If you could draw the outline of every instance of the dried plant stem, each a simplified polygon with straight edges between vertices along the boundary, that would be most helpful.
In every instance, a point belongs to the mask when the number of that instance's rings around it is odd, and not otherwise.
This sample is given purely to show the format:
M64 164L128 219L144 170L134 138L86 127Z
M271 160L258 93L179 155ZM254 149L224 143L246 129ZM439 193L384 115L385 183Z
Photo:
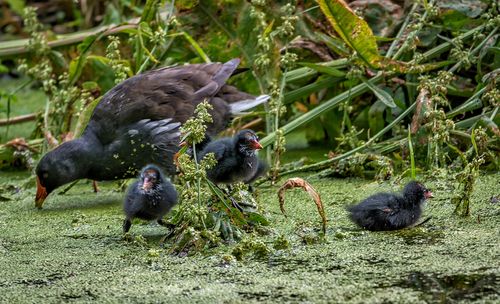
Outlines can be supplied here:
M284 207L285 198L284 197L286 190L295 188L299 187L306 191L310 196L316 204L318 211L322 220L322 228L323 234L326 234L326 229L327 221L322 201L320 196L318 192L306 181L301 178L290 178L280 187L278 191L278 196L280 205L280 209L286 218L286 213Z

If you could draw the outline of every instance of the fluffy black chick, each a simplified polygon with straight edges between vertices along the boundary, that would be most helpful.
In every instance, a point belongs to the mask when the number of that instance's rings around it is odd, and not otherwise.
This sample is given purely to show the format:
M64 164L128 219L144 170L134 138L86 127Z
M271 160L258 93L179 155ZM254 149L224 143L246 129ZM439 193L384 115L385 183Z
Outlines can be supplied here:
M227 137L212 141L206 145L199 155L198 159L203 159L209 153L214 153L217 164L212 168L207 171L207 178L216 184L230 184L238 182L251 183L258 177L266 172L267 165L256 156L256 151L262 148L257 136L254 131L247 129L239 132L234 137Z
M420 217L422 212L422 205L427 198L433 197L432 192L419 182L411 181L404 188L402 195L390 193L377 193L367 198L360 203L356 205L348 207L351 220L361 227L368 230L376 231L401 229L412 225L416 223Z
M177 202L177 192L173 185L168 180L164 178L163 174L157 166L153 165L146 165L141 172L138 180L131 185L126 196L124 203L124 210L126 217L123 224L123 233L129 232L133 218L138 218L146 220L156 220L161 225L165 225L162 219Z

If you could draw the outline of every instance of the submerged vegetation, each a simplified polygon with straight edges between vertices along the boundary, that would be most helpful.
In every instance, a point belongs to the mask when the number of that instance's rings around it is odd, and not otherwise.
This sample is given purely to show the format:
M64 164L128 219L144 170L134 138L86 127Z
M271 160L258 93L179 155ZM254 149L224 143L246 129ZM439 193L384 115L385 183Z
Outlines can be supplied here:
M105 290L94 284L85 289L72 283L61 289L76 272L87 280L110 280L97 265L98 257L106 254L104 269L138 279L132 268L137 267L146 277L161 273L173 295L159 297L153 276L129 291L112 290L112 297L121 297L120 291L135 300L167 301L190 294L196 299L259 300L363 302L363 298L376 302L455 301L463 296L472 301L494 299L498 288L498 250L490 246L498 220L497 187L499 180L500 122L500 18L497 0L446 1L356 1L328 0L306 1L167 1L163 0L117 1L66 2L54 18L52 2L8 1L2 5L0 31L0 169L4 172L0 181L0 227L6 231L0 238L0 250L6 254L2 263L26 263L27 252L36 253L40 241L49 243L49 253L43 253L34 264L42 268L16 273L6 265L0 287L37 286L64 299L106 300ZM30 174L41 155L64 142L80 136L102 96L121 81L152 69L187 63L226 62L233 58L241 58L240 68L230 81L242 91L272 96L267 104L233 119L224 134L250 128L258 132L264 149L260 155L271 166L267 175L256 182L252 193L244 183L223 189L208 180L205 171L215 165L214 158L197 159L197 145L204 140L211 104L200 102L193 117L182 126L182 147L176 157L178 173L173 179L181 201L166 218L173 228L160 233L144 226L134 238L121 238L117 222L123 186L105 182L103 193L90 199L79 194L90 186L74 183L56 195L47 211L32 211L34 175ZM350 226L344 208L382 187L392 189L417 176L436 188L438 203L427 206L431 220L421 227L392 233L365 233ZM57 252L75 249L89 254L83 265L64 254L60 257L66 268L39 264ZM322 225L320 229L317 212L305 194L285 189L302 187L316 204ZM289 280L298 292L283 291L282 280ZM470 251L476 244L486 255L475 258ZM174 257L188 255L194 261L190 266ZM25 243L16 237L15 229L30 236ZM308 289L299 284L301 274L310 280ZM14 290L7 299L21 300L23 295ZM41 227L51 220L60 232ZM360 177L377 180L380 186L353 178ZM224 284L230 284L229 295L220 294ZM331 284L322 297L317 287ZM464 244L457 239L471 232ZM207 276L198 287L197 275ZM434 260L444 256L444 262L438 266ZM237 288L247 282L252 286Z

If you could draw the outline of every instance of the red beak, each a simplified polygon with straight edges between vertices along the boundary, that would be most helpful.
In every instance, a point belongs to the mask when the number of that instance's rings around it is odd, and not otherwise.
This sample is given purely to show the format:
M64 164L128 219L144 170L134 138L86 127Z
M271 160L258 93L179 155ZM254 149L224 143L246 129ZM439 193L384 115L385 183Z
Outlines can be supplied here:
M250 143L252 143L252 146L251 146L254 150L258 150L263 148L261 144L256 140L254 140Z
M432 192L430 191L426 191L424 194L424 196L426 199L431 198L433 198L434 197Z
M48 195L48 194L45 187L41 185L41 183L39 178L37 175L36 179L37 185L37 191L35 199L35 206L40 209L42 208L44 201Z

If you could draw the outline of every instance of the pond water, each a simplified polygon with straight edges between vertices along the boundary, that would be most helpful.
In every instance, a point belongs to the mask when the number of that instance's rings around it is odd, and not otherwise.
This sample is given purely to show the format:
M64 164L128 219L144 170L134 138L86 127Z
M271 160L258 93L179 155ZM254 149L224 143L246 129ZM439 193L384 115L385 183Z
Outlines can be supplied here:
M359 229L349 221L344 207L376 192L399 190L403 183L381 183L360 179L308 179L321 195L328 219L326 239L320 238L321 224L315 205L302 190L290 190L286 195L287 219L280 213L276 193L278 186L263 185L257 189L258 200L271 224L268 234L254 237L272 248L270 255L246 254L240 262L230 255L235 244L228 244L186 257L171 256L158 244L166 229L153 223L140 223L132 227L133 241L124 241L121 234L122 213L121 206L124 193L120 192L116 182L101 183L101 193L93 194L90 182L82 181L64 195L51 195L41 211L34 208L34 182L25 174L2 172L0 179L2 187L0 206L0 297L5 303L34 302L98 301L103 302L201 302L205 303L242 302L412 303L499 302L500 205L490 198L498 196L499 174L484 174L478 180L472 199L470 218L462 218L453 214L454 207L450 202L454 185L452 179L429 177L424 182L434 190L435 198L427 203L422 219L432 218L421 226L394 232L368 232ZM285 240L288 245L273 250L275 242Z

